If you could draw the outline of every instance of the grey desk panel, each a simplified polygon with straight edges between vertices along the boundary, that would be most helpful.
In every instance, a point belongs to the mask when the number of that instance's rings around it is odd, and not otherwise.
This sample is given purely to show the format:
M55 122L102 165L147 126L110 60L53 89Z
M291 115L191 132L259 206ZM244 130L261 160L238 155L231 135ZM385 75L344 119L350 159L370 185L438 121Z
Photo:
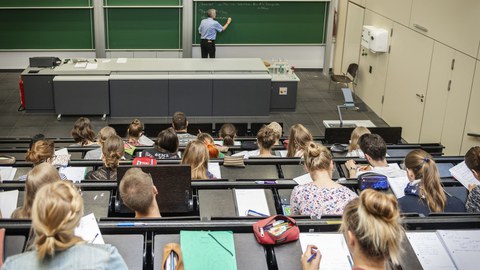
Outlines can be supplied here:
M270 93L271 81L268 79L216 79L213 83L213 116L250 116L269 115L270 109Z
M449 186L445 187L444 186L445 191L449 194L461 200L463 204L465 204L467 200L469 192L468 191L464 186L453 186L447 187Z
M53 76L45 76L27 75L22 76L24 84L25 106L27 111L53 111L55 108L54 104L53 83Z
M140 117L151 116L165 116L169 115L168 107L169 103L168 79L149 80L139 79L138 80L130 79L128 80L110 80L110 91L111 113L111 117L129 117L136 116Z
M277 191L279 195L280 199L282 205L286 205L290 204L290 200L291 194L293 190L294 189L278 189Z
M82 191L82 195L84 202L84 213L87 214L93 213L97 219L103 217L108 217L108 213L110 201L111 193L110 191L94 190L96 191Z
M127 265L129 269L143 269L144 240L144 236L140 234L122 234L114 235L102 234L103 238L106 244L110 244L116 247Z
M169 109L168 114L171 115L178 111L182 111L188 115L197 116L212 116L212 103L213 83L213 79L176 79L174 80L169 80L169 96L168 94Z
M297 94L297 90L298 82L272 82L270 102L270 109L278 111L294 111L296 107ZM279 88L286 89L286 93L281 94Z
M153 252L154 256L153 261L154 266L153 269L162 269L163 254L164 246L169 243L176 243L180 244L180 235L178 234L165 234L163 235L155 235L154 239L153 248Z
M198 190L199 202L199 211L201 217L232 217L237 216L236 212L236 208L233 194L231 189L223 190Z
M300 259L302 254L301 245L299 240L296 241L277 246L274 247L275 256L278 267L278 270L283 270L302 269L301 263Z
M26 237L22 235L6 235L5 237L4 244L5 258L22 253L23 251L26 240Z
M304 166L299 164L300 165L281 165L281 168L285 179L292 179L299 176L303 175L307 173L304 168ZM340 175L335 165L334 168L333 175L332 177L334 180L340 178Z
M230 167L220 166L222 178L227 179L235 180L236 179L278 179L278 173L277 169L275 165L246 165L246 168Z
M237 263L237 269L242 270L248 270L255 269L257 270L268 269L263 246L257 242L253 234L249 233L234 233L235 252ZM171 235L156 235L154 238L154 269L161 269L161 265L163 258L163 247L167 244L172 242L176 243L180 243L180 234L173 234Z
M54 85L54 91L55 111L57 114L72 115L96 115L109 114L110 112L109 95L109 86L108 77L102 76L66 76L57 76L53 79Z
M254 237L253 233L235 233L234 236L236 257L237 259L237 270L248 270L255 269L257 270L268 269L268 267L263 246L258 243Z

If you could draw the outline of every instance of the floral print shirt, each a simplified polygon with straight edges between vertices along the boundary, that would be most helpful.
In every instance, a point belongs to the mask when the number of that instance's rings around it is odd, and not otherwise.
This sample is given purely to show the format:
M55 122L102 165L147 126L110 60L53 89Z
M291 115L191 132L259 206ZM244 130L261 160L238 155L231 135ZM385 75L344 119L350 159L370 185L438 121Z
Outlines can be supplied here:
M302 215L315 216L319 218L323 215L342 215L346 204L357 197L358 197L356 193L346 187L334 188L322 188L317 186L313 183L309 183L304 185L298 185L293 189L290 201L291 207L292 215Z

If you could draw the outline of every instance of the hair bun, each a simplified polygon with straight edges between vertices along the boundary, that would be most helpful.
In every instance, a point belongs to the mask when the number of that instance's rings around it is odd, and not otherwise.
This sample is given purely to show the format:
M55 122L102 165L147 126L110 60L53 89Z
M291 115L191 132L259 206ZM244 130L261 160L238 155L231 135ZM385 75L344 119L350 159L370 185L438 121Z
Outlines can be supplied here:
M371 215L383 220L388 223L393 222L397 222L399 216L398 203L396 199L393 195L387 195L377 191L370 189L368 189L361 192L360 197L361 202L362 200L361 206L363 206L367 214Z

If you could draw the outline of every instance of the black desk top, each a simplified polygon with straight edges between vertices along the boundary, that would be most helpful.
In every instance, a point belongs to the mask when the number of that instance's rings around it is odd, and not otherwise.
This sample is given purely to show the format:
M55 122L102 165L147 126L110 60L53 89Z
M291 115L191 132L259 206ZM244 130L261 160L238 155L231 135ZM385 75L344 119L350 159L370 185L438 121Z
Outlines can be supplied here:
M106 244L110 244L116 247L122 257L126 263L129 269L142 269L144 259L143 255L144 251L144 236L141 234L118 234L113 235L107 234L103 234L102 236Z
M253 165L247 164L245 168L229 167L221 166L221 174L222 178L227 179L278 179L278 173L276 165Z

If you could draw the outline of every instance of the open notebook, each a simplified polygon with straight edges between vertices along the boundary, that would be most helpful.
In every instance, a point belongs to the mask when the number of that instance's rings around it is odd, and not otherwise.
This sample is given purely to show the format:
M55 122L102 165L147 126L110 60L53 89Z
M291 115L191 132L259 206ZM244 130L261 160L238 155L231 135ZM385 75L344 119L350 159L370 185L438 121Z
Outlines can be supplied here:
M454 269L469 270L479 269L477 259L480 255L480 230L439 230L435 232L407 232L406 235L424 270Z

